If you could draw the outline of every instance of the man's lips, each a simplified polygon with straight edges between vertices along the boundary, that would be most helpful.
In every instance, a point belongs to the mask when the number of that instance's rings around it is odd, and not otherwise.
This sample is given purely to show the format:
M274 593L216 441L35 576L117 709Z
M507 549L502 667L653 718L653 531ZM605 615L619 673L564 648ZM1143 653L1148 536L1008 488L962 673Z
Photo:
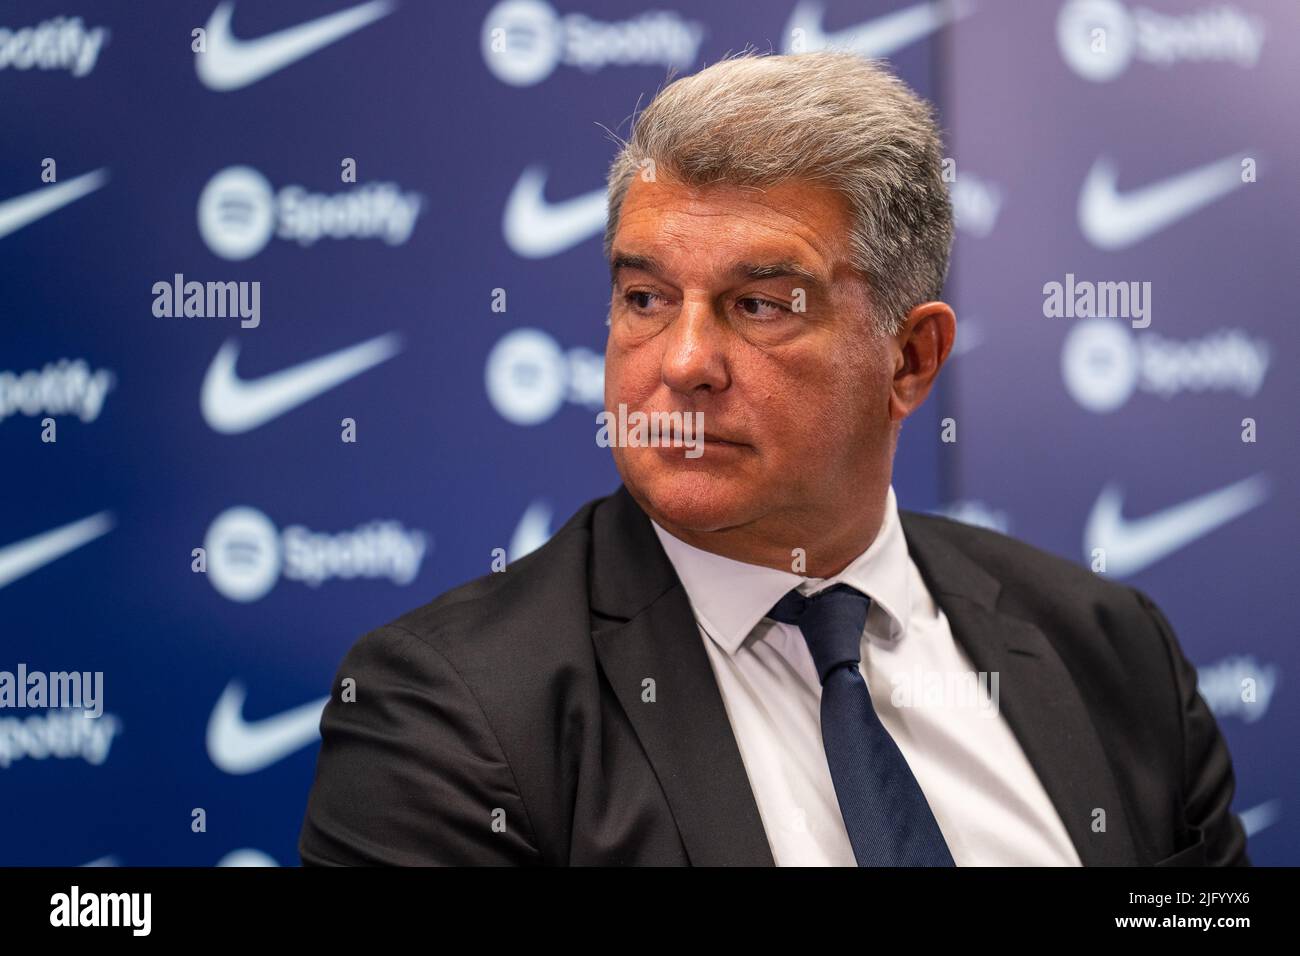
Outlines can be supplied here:
M669 435L660 443L664 445L687 444L697 446L723 448L744 448L751 447L748 443L732 438L722 438L713 435L707 432L693 436L688 440L684 439L679 435Z
M753 447L742 434L726 429L716 429L710 426L708 414L678 409L673 411L636 409L635 413L645 416L647 422L657 419L662 422L658 432L660 442L689 442L693 444L713 445L721 447ZM663 420L669 416L678 416L678 421ZM695 418L696 414L703 414L702 421ZM684 419L686 428L682 427Z
M690 440L707 444L742 446L749 444L734 436L717 434L706 428L692 435ZM670 439L678 439L682 437L681 433L675 430L669 433Z

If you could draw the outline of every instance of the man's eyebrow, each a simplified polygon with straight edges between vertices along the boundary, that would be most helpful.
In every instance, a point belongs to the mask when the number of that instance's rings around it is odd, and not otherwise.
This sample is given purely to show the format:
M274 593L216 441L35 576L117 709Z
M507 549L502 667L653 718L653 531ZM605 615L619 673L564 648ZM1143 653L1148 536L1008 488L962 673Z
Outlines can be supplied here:
M652 257L638 254L618 253L611 258L610 268L611 282L616 280L618 272L623 269L629 269L642 271L657 275L662 274L662 269L658 261Z
M770 263L755 263L741 262L732 268L731 273L737 277L757 280L792 277L802 280L812 285L824 285L823 280L815 272L792 260L781 260Z
M729 270L729 274L737 278L757 280L792 277L816 286L824 285L823 280L816 273L793 260L779 260L773 262L761 263L739 262ZM611 281L615 280L620 269L631 269L661 275L663 270L659 262L651 256L627 253L618 253L613 256L610 267Z

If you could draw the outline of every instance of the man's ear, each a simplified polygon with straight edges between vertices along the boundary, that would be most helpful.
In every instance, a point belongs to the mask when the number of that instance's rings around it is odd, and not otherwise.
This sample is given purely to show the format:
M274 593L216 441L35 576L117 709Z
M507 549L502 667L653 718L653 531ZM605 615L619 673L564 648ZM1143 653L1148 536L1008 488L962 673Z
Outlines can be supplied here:
M900 421L914 412L925 400L951 350L955 339L956 321L955 314L949 305L941 301L930 301L914 307L908 314L902 328L894 337L897 348L890 401L891 420Z

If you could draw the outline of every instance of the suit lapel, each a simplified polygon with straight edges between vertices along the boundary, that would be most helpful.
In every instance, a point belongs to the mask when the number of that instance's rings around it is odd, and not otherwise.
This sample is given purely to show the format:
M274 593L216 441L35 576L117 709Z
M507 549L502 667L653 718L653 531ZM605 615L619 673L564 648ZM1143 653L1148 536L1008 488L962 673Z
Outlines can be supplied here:
M594 517L591 574L593 640L600 665L634 729L664 791L691 863L706 866L729 865L770 866L774 863L748 777L687 597L645 514L622 487L598 508ZM654 702L643 700L647 680L654 680Z
M1140 863L1124 804L1101 742L1072 676L1046 636L1035 624L996 609L1001 584L953 545L944 533L944 524L939 519L901 510L900 515L909 550L936 602L944 611L955 637L978 671L1000 674L999 707L1059 814L1083 865L1132 865ZM1106 832L1093 832L1094 811L1105 809Z
M594 519L591 581L593 641L600 665L634 729L664 791L692 865L773 865L773 860L744 765L687 598L646 517L623 487L597 509ZM1051 643L1035 624L996 609L1001 584L951 543L938 519L902 510L900 515L909 552L976 671L1000 674L999 707L1060 816L1084 866L1139 864L1128 815L1101 742L1074 681ZM1092 832L1095 809L1106 810L1106 832ZM654 680L654 703L643 700L646 679Z

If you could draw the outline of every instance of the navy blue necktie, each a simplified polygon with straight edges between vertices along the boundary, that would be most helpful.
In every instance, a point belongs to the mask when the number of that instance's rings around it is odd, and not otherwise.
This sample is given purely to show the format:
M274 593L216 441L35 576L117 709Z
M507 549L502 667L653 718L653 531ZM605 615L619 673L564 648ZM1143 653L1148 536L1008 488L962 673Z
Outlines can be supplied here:
M900 750L878 718L859 668L860 646L871 598L847 585L837 585L809 598L792 589L767 615L777 621L798 626L810 649L822 686L820 718L824 746L841 813L859 866L954 866L954 862L925 796Z

